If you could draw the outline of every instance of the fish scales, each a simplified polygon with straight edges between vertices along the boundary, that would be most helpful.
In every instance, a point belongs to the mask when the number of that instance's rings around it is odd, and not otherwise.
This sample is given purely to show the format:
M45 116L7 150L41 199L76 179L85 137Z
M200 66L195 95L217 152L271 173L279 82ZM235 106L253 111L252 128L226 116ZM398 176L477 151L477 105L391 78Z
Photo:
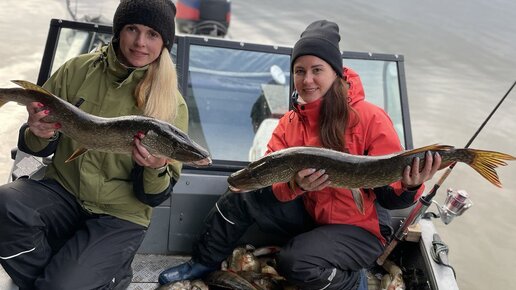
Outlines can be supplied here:
M376 158L368 156L360 156L347 154L340 152L322 148L310 147L293 147L287 149L272 153L261 160L251 163L249 169L260 182L263 187L270 185L277 182L287 182L300 170L307 168L324 169L330 180L334 186L341 187L356 188L374 186L378 181L395 179L397 175L393 172L381 170L390 164L390 156L382 158ZM238 184L231 182L238 177L238 172L228 180L232 186L239 188Z
M12 81L24 88L6 88L0 89L0 105L6 102L11 101L26 105L36 101L45 105L42 109L48 109L51 113L41 120L48 122L57 122L61 124L59 130L72 139L82 148L96 150L104 152L128 154L132 154L134 135L140 132L146 133L141 142L151 154L199 166L211 165L211 160L208 151L190 139L188 135L172 125L154 118L136 115L107 118L96 116L85 112L36 85L25 81Z
M250 290L258 290L252 284L234 272L218 270L208 274L204 279L205 283L209 286L219 287L227 289Z
M460 162L468 164L490 182L497 186L501 186L494 168L508 164L503 160L515 160L513 156L493 151L464 148L457 149L448 145L431 145L390 155L374 156L353 155L333 150L317 147L293 147L277 151L263 157L251 163L247 167L236 172L228 178L228 183L233 187L242 191L258 189L280 182L286 182L292 179L298 171L307 168L324 169L334 187L357 188L374 188L390 184L402 178L403 170L412 163L415 157L420 158L420 169L424 167L426 152L439 153L442 158L441 170L454 162Z

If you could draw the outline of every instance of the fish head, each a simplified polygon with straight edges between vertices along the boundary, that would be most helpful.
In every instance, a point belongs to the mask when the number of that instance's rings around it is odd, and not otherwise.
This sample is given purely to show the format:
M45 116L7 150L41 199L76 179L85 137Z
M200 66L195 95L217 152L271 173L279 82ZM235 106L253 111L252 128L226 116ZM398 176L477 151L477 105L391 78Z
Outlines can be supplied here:
M259 270L260 266L258 259L255 257L251 251L245 247L238 247L233 250L231 255L227 259L228 269L235 272L244 271L255 271Z
M211 165L212 161L209 152L204 148L195 142L186 134L177 128L169 124L165 123L159 127L159 130L150 130L145 134L145 138L142 139L142 143L149 151L152 155L160 156L179 161L183 163L198 167L203 167Z
M227 180L230 188L233 192L246 192L259 189L264 187L257 176L255 176L254 172L247 167L234 172L230 175Z
M260 189L281 181L289 180L291 176L288 170L289 167L282 166L281 160L277 158L274 152L251 163L246 167L230 175L227 180L231 190L235 192L245 192Z

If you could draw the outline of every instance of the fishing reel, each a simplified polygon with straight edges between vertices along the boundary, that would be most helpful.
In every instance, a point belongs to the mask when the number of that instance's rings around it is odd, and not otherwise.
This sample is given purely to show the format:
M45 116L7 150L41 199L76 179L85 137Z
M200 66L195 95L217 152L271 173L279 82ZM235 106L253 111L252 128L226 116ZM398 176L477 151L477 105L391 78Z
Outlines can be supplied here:
M473 204L469 197L468 193L464 190L454 190L448 187L447 192L447 196L443 205L442 206L434 200L431 201L435 203L439 212L439 216L443 223L447 225L456 217L462 215L466 210L470 208Z

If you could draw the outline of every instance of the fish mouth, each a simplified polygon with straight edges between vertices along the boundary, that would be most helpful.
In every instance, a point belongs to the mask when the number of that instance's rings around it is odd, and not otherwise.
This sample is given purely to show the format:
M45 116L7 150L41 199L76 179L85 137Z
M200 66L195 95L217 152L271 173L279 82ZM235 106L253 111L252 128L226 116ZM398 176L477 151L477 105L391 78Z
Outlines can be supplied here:
M212 165L212 161L210 157L206 157L200 160L197 160L193 161L185 162L185 164L195 167L207 167Z
M228 187L232 192L239 193L249 192L251 190L245 190L234 187L230 185L228 185Z
M234 192L246 192L258 189L264 187L264 186L260 184L258 180L252 174L246 167L235 172L229 176L227 180L230 190Z
M207 167L212 165L212 160L209 152L203 148L199 145L192 141L193 146L186 144L177 148L175 153L176 157L176 160L183 162L185 164L195 167Z

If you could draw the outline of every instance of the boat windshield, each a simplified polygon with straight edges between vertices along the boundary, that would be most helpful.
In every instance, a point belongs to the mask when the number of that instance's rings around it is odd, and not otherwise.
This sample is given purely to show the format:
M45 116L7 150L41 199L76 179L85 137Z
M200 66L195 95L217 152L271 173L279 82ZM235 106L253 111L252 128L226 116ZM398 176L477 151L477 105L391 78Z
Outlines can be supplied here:
M171 54L177 66L180 88L189 108L189 135L198 143L208 149L215 161L234 162L249 162L261 157L265 152L267 143L280 117L289 110L291 85L289 69L291 48L266 45L250 44L227 40L193 36L178 36ZM403 58L395 55L373 55L369 53L344 52L343 57L344 64L352 68L361 76L367 100L385 109L392 119L402 144L407 148L412 147L404 85L404 79L399 77L403 72ZM39 83L41 83L64 62L74 56L91 51L111 40L110 28L84 24L79 26L74 22L59 21L57 27L54 55L50 64L41 68ZM47 43L46 54L50 50Z

